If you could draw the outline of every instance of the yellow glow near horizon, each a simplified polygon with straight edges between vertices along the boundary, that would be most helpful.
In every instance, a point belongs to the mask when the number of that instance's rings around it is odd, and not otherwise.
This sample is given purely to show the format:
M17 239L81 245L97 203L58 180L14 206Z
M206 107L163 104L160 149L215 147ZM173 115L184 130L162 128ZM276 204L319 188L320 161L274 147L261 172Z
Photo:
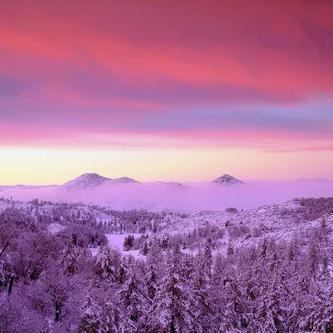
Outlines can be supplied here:
M240 149L154 149L131 150L105 149L96 150L62 149L43 149L2 147L0 151L0 185L27 184L60 184L83 173L90 172L95 172L108 177L115 177L126 176L135 178L141 181L167 180L182 181L198 181L212 179L224 173L229 173L241 179L288 179L304 177L333 177L333 157L331 152L302 152L282 153Z

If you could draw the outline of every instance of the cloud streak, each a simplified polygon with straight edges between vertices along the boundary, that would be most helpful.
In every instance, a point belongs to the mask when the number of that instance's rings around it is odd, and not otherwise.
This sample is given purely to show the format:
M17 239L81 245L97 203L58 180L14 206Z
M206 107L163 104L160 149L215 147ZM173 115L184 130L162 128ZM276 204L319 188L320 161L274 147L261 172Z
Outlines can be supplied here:
M84 145L88 142L95 146L114 145L116 141L126 145L138 145L138 138L155 137L153 144L146 139L139 140L143 145L152 146L170 139L187 146L186 141L195 145L258 147L276 149L317 149L314 147L332 147L333 141L332 109L333 105L333 26L332 22L333 6L329 1L282 1L278 3L253 1L250 7L246 1L170 1L166 2L108 1L99 0L93 3L78 1L51 3L16 0L0 4L0 136L2 145L71 144Z

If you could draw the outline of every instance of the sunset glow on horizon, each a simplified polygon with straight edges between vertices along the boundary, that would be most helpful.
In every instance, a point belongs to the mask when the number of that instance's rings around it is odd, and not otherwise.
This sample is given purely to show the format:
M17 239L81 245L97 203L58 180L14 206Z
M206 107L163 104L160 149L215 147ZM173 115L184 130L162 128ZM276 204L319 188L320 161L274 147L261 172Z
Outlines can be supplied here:
M143 181L164 180L201 181L211 179L224 173L231 173L243 179L270 179L274 180L318 177L333 178L333 3L326 1L252 1L215 1L69 1L13 0L0 3L0 184L44 184L61 183L84 172L97 172L110 177L129 176Z

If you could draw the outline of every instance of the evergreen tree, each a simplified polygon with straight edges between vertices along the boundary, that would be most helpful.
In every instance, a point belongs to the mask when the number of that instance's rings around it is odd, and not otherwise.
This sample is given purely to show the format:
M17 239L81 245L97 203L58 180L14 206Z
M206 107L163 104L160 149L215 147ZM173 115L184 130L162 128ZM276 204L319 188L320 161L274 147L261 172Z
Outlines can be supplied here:
M90 290L81 309L81 314L79 323L78 327L78 331L82 333L103 333L104 331L103 326L102 309L101 307L92 296Z
M288 318L289 318L286 305L288 295L290 296L289 290L285 284L283 274L278 274L275 278L272 286L269 291L265 294L263 298L260 302L257 311L258 315L257 319L258 323L261 323L266 332L283 332L287 331L288 327Z
M236 282L231 277L227 277L224 282L224 285L222 293L222 299L224 305L222 311L222 320L220 324L220 331L224 333L231 332L240 332L246 328L248 324L246 314L245 303L240 290Z
M182 278L181 270L182 264L181 255L179 247L175 246L172 253L168 253L167 272L165 276L162 280L156 294L154 305L152 313L153 317L150 321L150 324L158 331L177 333L202 332L198 318L198 303L196 299L191 285Z
M124 284L119 292L119 300L125 325L125 332L132 333L142 331L146 321L148 310L149 304L145 289L138 279L136 275L135 271L133 267L131 267L128 277Z
M104 322L103 326L105 330L105 333L123 333L124 331L124 324L121 315L120 306L119 301L118 301L114 298L108 297L104 305L103 310L103 322Z
M63 257L61 261L64 267L64 270L65 274L71 275L75 274L78 270L78 253L75 247L69 244L64 248L63 253Z
M208 240L205 247L203 255L204 262L204 266L205 274L209 280L211 279L211 275L213 263L212 246L212 244L211 239L208 239Z
M145 278L146 281L147 293L150 300L153 301L155 297L158 286L158 283L160 278L158 272L158 271L155 266L155 265L152 264L148 267L147 272Z
M117 281L118 277L118 273L120 265L120 256L119 252L116 251L111 249L107 246L100 248L100 251L97 256L96 261L96 272L98 276L102 279L109 279L114 282Z

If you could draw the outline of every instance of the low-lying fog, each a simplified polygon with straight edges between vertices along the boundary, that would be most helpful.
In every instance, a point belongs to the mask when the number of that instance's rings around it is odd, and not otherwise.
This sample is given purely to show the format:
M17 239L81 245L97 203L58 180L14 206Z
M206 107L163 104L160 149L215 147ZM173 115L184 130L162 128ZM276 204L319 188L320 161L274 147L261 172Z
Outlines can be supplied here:
M222 210L228 207L235 207L239 209L254 208L265 204L278 203L298 197L323 197L333 196L333 181L329 180L297 180L299 181L279 182L258 181L237 185L222 185L210 183L194 183L183 185L172 183L140 183L118 184L105 184L92 188L81 190L67 190L59 186L24 186L0 187L0 196L6 198L12 198L16 200L26 201L36 198L44 200L67 202L81 202L109 206L115 209L123 209L144 208L154 210L160 210L165 209L191 212L201 210Z

